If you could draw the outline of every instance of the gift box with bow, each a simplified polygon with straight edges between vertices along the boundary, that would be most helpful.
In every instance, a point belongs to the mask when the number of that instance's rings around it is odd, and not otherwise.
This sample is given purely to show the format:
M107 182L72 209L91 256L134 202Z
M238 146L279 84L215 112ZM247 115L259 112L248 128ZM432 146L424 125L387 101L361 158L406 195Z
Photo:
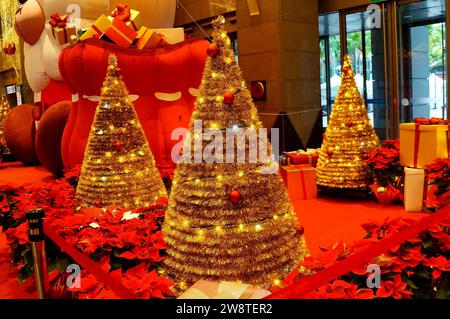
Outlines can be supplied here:
M138 31L142 27L141 16L140 12L132 9L126 5L122 4L117 4L115 9L114 10L111 14L111 18L116 18L120 20L125 23L128 27L132 28L134 31Z
M255 288L250 285L232 282L212 282L200 280L180 296L179 299L261 299L270 295L270 291Z
M100 38L107 30L112 24L112 20L105 16L105 15L101 15L95 22L84 34L80 36L80 40L86 40L93 37Z
M168 45L168 43L165 38L165 36L159 33L153 31L145 27L142 27L138 33L135 44L134 46L138 49L147 49L161 47Z
M280 173L284 181L288 191L289 196L292 201L299 200L306 200L313 199L317 198L317 187L316 170L311 165L307 164L301 164L303 165L298 165L280 166Z
M72 24L67 23L68 19L68 15L60 16L57 12L56 14L51 15L51 19L48 23L51 25L52 31L53 36L57 42L61 45L63 45L71 42L73 37L77 37L76 27Z
M301 150L294 152L289 152L285 153L287 160L290 164L295 165L308 164L314 167L317 167L318 160L319 158L319 154L318 150L314 149L307 149L306 151L302 150Z
M449 150L450 144L448 136L450 121L434 118L430 119L418 118L412 123L400 124L400 164L403 166L415 168L423 168L427 165L431 164L436 158L445 158L449 156Z
M129 48L134 41L137 35L136 31L128 27L123 21L116 17L113 19L112 23L106 30L102 38L105 36L116 44L126 48Z

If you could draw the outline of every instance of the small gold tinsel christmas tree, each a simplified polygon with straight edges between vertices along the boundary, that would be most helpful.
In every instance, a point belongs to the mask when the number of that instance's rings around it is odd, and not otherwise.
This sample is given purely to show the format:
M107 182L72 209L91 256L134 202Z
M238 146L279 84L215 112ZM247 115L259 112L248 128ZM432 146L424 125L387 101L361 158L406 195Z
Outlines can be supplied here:
M201 120L200 131L204 134L210 130L223 135L233 130L243 132L250 128L256 130L263 127L231 48L231 42L224 30L224 17L219 17L214 23L213 42L208 49L208 57L189 131L183 150L183 161L178 164L163 230L168 249L165 263L169 277L176 283L180 291L201 279L216 281L237 281L267 287L277 283L293 269L307 252L300 232L296 230L297 219L283 183L276 170L272 175L260 172L269 162L255 161L224 161L225 156L237 153L237 145L233 143L233 149L226 151L225 138L221 141L222 151L217 150L216 156L224 155L223 159L212 163L203 157L198 162L194 159L205 150L208 142L198 137L197 124ZM267 135L257 139L259 144L267 142ZM245 146L247 157L250 146L246 139ZM198 142L202 146L200 150L194 145ZM271 149L266 151L271 157Z
M333 188L340 188L357 189L367 187L368 183L365 169L364 160L371 151L379 146L379 140L369 120L365 103L359 92L354 77L350 56L345 56L342 71L342 81L333 108L329 123L324 136L324 141L321 148L317 169L317 184Z
M129 99L128 93L121 76L116 55L111 54L109 58L109 63L106 77L90 134L77 190L78 199L86 206L100 206L117 205L123 207L141 207L153 205L158 198L168 197L148 143L133 105Z
M7 146L6 140L4 134L4 125L8 114L10 110L10 105L7 99L7 97L4 93L1 98L0 103L0 150L1 154L0 155L3 155L10 154L10 150Z

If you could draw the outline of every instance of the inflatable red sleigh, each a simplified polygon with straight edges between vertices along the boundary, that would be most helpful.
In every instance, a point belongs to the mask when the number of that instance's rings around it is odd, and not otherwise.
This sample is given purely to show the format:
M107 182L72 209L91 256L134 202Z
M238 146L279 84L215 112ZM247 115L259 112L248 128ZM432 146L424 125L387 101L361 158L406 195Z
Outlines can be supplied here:
M194 39L162 48L145 50L127 49L96 39L90 39L67 48L62 51L59 60L59 66L62 77L72 92L72 107L68 122L65 129L62 142L62 155L65 167L70 168L82 163L85 149L106 71L109 54L114 53L118 56L119 64L122 70L123 77L154 155L155 159L160 166L174 165L171 159L171 152L173 145L179 141L171 141L172 131L176 128L188 126L204 68L208 41Z

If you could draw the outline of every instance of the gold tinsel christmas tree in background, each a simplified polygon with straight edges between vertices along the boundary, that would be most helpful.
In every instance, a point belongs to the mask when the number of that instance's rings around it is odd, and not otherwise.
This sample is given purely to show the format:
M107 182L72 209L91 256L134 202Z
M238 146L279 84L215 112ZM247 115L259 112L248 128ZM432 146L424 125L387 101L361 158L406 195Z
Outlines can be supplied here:
M14 21L16 12L19 6L19 1L15 0L0 0L0 31L0 37L2 49L0 53L11 55L15 54L17 47L16 47L19 42L18 37L14 29Z
M6 95L5 94L1 96L0 105L0 150L1 154L0 155L3 155L10 154L10 150L7 146L6 140L4 134L4 124L6 120L8 114L11 108Z
M268 166L268 161L247 161L251 143L245 142L246 160L241 163L234 161L221 162L220 156L224 153L217 151L214 163L203 158L198 162L193 160L204 151L208 142L200 138L195 128L198 121L202 120L201 135L211 129L220 134L233 130L243 132L248 129L258 129L262 126L231 47L231 42L224 30L225 18L219 17L214 23L213 42L208 50L208 57L189 131L183 150L183 161L178 164L163 230L168 247L166 265L169 276L181 291L201 279L216 281L237 281L267 287L277 283L294 268L306 253L304 242L297 228L297 219L283 183L277 171L272 174L264 174L261 170ZM226 156L237 153L236 144L231 151L225 151L229 144L225 145L225 138L221 141ZM258 139L257 144L267 143L267 136ZM265 153L271 155L270 145ZM195 143L200 143L201 149L195 147Z
M333 188L342 188L355 189L367 187L368 185L364 162L367 156L371 151L379 146L379 140L369 120L365 103L359 92L354 77L350 56L345 56L342 71L342 82L337 95L328 126L325 133L317 168L317 184Z
M140 207L153 205L158 198L168 197L163 184L153 156L133 105L129 98L127 90L121 76L116 55L110 55L107 75L101 93L101 97L96 112L87 147L77 190L77 194L82 204L89 206L98 206L117 205L123 207Z

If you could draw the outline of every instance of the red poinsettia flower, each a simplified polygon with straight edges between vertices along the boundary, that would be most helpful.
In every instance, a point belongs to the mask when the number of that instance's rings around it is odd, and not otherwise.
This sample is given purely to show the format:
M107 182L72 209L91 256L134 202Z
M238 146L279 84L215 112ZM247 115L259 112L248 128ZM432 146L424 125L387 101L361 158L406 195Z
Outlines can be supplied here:
M140 265L129 270L124 274L123 279L123 283L130 289L135 292L138 297L142 299L159 298L163 298L168 295L174 295L170 288L174 285L170 280L165 277L159 276L155 270L148 272L146 264L140 264Z
M446 271L444 272L450 271L450 260L443 256L438 256L440 257L436 257L425 259L427 260L422 261L422 265L429 267L436 268L441 271Z
M0 203L0 213L7 213L11 211L11 207L7 197L5 195Z
M16 192L20 189L18 187L12 184L3 184L1 185L0 186L0 192Z
M5 234L7 238L7 241L8 245L12 245L17 243L19 245L29 244L28 235L28 227L27 223L22 223L22 224L15 228L11 228L6 231Z
M408 299L411 298L412 293L406 289L407 285L401 281L401 276L397 274L392 281L382 281L381 286L376 292L376 296L380 298Z
M304 267L313 271L319 271L327 267L332 265L340 258L347 257L350 253L346 248L344 243L342 241L331 247L327 248L321 247L321 251L317 257L312 257L310 256L305 258L303 262L299 263L299 266Z
M304 298L313 299L370 299L374 298L373 290L369 289L358 289L358 286L347 282L342 280L337 280L321 287L314 292L307 294Z

